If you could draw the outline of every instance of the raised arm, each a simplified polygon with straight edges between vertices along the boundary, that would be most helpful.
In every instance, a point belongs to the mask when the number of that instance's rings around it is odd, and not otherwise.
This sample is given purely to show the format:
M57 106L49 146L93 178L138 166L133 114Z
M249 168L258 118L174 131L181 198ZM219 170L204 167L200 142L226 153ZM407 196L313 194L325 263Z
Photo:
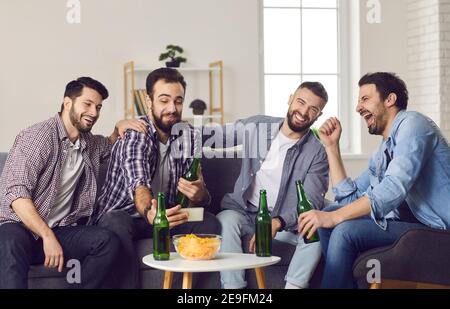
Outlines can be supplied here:
M342 131L342 128L340 122L337 118L330 118L322 125L318 132L319 132L320 139L325 148L327 155L329 164L331 181L334 188L335 187L347 178L346 172L343 163L341 155L339 143Z

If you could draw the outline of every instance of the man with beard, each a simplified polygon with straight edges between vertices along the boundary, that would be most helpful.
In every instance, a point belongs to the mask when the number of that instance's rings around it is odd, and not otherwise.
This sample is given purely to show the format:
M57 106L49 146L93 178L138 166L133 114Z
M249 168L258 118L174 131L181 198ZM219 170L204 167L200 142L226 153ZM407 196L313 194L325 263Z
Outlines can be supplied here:
M289 109L285 119L266 116L256 116L241 120L226 128L223 136L225 140L234 139L235 145L243 145L243 160L240 174L235 185L234 192L223 197L221 206L224 210L217 215L222 227L222 242L221 251L238 253L247 250L254 253L255 241L255 217L258 211L260 189L265 189L267 194L268 207L272 217L272 238L296 245L296 250L291 260L286 277L286 288L307 288L311 277L321 256L319 243L305 244L303 240L297 233L297 198L295 181L301 180L314 208L322 209L324 205L324 197L328 187L328 167L325 149L309 128L320 117L329 97L322 84L315 82L305 82L299 86L294 95L291 95L288 103ZM246 287L245 271L221 271L221 286L227 289L237 289Z
M66 260L75 259L81 262L81 282L73 287L92 288L101 288L104 279L109 272L119 248L119 241L116 235L103 228L79 225L81 219L86 219L92 214L97 190L96 184L101 162L109 156L112 144L129 128L145 131L145 126L137 121L120 121L109 138L89 133L100 115L102 103L108 96L108 91L100 82L88 77L82 77L69 83L66 87L61 112L52 118L23 130L16 138L5 164L0 185L0 288L28 288L28 271L31 264L43 264L62 273Z
M115 279L121 288L137 288L139 281L139 260L135 250L133 240L152 237L152 223L156 214L157 204L155 198L160 191L166 194L167 209L166 214L170 223L171 234L198 233L220 234L220 225L214 215L205 212L203 222L187 222L187 214L179 212L181 206L176 204L177 190L183 193L191 202L191 206L207 206L210 202L209 192L206 188L200 171L198 180L191 182L181 178L189 169L195 155L201 155L201 138L198 131L188 124L181 122L181 118L186 86L184 78L177 70L169 68L161 68L149 73L146 82L148 113L143 119L149 129L147 134L130 131L114 146L106 180L99 198L99 212L95 219L98 224L116 233L121 240L121 256L116 267Z
M391 245L404 233L411 229L423 228L448 229L450 225L450 213L448 203L450 196L450 147L437 126L432 120L417 112L407 112L408 92L405 83L393 73L382 73L366 74L359 82L360 92L356 110L366 121L370 134L381 135L383 139L378 150L370 160L368 169L354 181L347 177L342 161L339 146L339 141L342 130L339 121L335 118L329 119L319 130L320 138L325 146L329 161L331 177L338 205L331 206L323 212L315 210L301 215L299 219L299 229L302 233L311 235L319 228L321 244L326 260L326 264L322 284L322 288L356 288L352 273L353 264L359 253L373 248Z

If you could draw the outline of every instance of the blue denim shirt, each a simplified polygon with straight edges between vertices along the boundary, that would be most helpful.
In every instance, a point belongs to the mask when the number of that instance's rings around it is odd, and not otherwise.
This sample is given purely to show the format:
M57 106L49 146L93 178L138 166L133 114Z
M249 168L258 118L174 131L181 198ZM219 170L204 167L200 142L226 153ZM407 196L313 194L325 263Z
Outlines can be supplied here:
M333 190L340 205L348 204L367 194L371 204L371 216L382 229L387 230L387 219L400 206L402 202L406 201L413 215L423 224L436 229L450 229L450 149L449 144L433 121L420 113L401 111L396 115L389 137L382 142L378 150L371 159L367 170L354 181L348 178L343 181ZM387 167L387 152L392 160Z
M295 181L302 180L310 201L315 209L322 209L324 205L324 196L328 189L329 177L328 179L329 168L326 153L322 144L315 137L310 131L287 151L286 157L284 162L281 181L276 203L272 212L272 217L280 216L286 224L285 230L297 230L297 198ZM245 197L270 148L271 144L279 132L284 119L265 116L255 116L245 119L239 120L235 123L225 126L223 134L223 143L227 146L243 145L241 171L234 188L234 192L224 196L221 205L223 209L230 209L249 214L255 213L258 209L247 204Z

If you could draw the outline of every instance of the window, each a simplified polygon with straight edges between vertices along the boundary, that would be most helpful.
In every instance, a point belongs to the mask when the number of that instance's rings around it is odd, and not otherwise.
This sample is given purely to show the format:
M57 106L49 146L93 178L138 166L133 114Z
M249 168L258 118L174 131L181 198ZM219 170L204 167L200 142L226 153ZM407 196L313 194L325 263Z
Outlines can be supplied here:
M348 39L342 36L345 31L341 31L344 8L339 5L347 1L331 0L262 0L261 10L263 23L264 73L263 83L264 89L264 105L265 115L285 117L288 109L287 103L290 95L303 81L318 81L323 84L329 94L329 101L321 116L314 126L318 127L329 117L336 116L343 120L349 119L348 115L350 104L348 86L340 87L342 80L350 80L345 76L347 61L341 55L340 50ZM344 134L341 147L348 152L351 148L348 136ZM348 53L344 56L348 58Z

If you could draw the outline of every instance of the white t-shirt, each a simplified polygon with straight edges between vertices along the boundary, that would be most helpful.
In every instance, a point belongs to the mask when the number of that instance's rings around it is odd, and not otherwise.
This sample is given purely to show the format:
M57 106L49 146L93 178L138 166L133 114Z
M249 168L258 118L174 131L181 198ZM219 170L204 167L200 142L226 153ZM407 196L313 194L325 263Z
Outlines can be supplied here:
M280 131L272 143L268 153L260 169L256 174L251 184L247 199L252 205L259 206L260 189L265 189L267 193L268 210L272 211L275 205L278 195L281 179L283 167L287 151L298 142L298 139L294 140L287 137Z
M79 138L75 143L70 145L67 156L62 168L62 172L54 206L51 209L47 221L48 226L52 228L58 225L60 221L70 214L74 195L79 179L82 174L84 168L84 164L81 152Z

